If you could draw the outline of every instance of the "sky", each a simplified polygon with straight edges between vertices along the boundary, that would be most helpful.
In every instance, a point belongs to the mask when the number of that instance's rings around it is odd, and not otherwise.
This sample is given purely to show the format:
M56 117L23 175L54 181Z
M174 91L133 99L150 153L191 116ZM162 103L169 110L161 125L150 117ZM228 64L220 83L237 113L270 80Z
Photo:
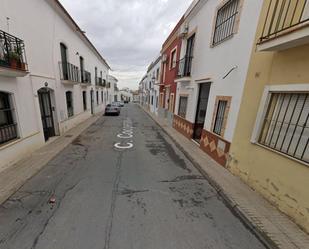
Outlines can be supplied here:
M120 88L127 87L133 90L138 88L138 84L145 73L149 64L159 55L162 44L190 4L192 0L90 0L59 0L81 28L96 47L112 68L111 74L118 78Z

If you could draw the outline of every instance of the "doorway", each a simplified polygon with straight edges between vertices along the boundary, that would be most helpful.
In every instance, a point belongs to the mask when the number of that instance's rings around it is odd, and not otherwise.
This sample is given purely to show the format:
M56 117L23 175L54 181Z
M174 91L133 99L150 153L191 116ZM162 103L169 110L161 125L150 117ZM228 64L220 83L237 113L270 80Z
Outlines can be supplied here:
M91 113L93 116L94 112L94 93L93 89L91 89L90 94L90 100L91 104L90 102L91 106Z
M46 141L51 137L55 136L55 131L53 115L53 110L51 104L51 98L49 89L40 89L38 92L39 101L41 116L45 141Z
M200 143L200 141L202 134L203 128L204 126L207 109L208 103L209 98L210 86L211 83L202 83L199 88L199 92L197 106L195 121L194 127L193 138L196 142Z

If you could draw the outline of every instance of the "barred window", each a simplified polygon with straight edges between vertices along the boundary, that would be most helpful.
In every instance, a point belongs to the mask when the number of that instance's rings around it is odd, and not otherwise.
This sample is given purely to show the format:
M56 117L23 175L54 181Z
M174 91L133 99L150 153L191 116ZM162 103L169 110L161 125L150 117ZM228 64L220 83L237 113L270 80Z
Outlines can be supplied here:
M309 163L309 151L308 147L309 139L309 126L308 122L309 116L309 93L271 93L270 101L267 108L267 112L263 124L259 139L259 143L270 148L302 161Z
M73 98L72 93L71 91L67 91L66 94L66 101L67 107L68 117L72 117L74 115L73 104Z
M233 35L234 26L238 11L239 0L231 0L226 3L218 10L217 15L216 21L213 38L213 45L215 45L223 41Z
M217 111L215 120L213 132L219 135L222 135L224 121L225 117L226 107L227 107L228 101L223 100L219 100L218 103Z
M187 105L188 101L188 97L182 96L180 96L179 103L178 116L185 118L186 117Z
M14 121L13 114L14 110L11 103L10 94L4 92L0 92L0 144L2 144L9 141L14 139L17 138L17 125Z

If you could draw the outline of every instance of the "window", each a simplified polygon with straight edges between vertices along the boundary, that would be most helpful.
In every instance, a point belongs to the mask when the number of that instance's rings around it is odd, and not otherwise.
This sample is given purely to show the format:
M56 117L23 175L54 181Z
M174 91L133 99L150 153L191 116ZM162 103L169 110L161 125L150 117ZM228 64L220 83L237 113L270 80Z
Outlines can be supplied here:
M176 67L177 60L176 56L177 58L176 53L177 52L176 48L171 52L170 61L170 69L172 69Z
M289 93L280 92L276 93L271 93L269 103L268 103L266 115L264 119L261 131L259 135L259 143L265 146L285 154L302 161L309 163L309 148L308 150L309 136L309 93Z
M87 98L86 91L84 91L82 92L83 102L83 110L86 111L87 109Z
M62 77L63 80L68 80L69 78L68 66L67 53L67 47L62 43L60 43L61 60Z
M96 91L96 100L98 106L99 104L99 93L100 92Z
M159 67L156 72L156 80L159 80L159 69L160 71Z
M81 82L84 83L85 82L85 78L84 65L84 61L83 57L80 56L79 60L80 58L80 66L81 78Z
M183 117L181 118L185 118L186 117L187 105L188 101L188 97L184 96L180 96L179 101L178 116Z
M166 75L166 63L164 63L163 66L163 78L162 76L163 83L165 83Z
M154 96L151 96L151 105L153 105L154 101Z
M218 102L217 109L214 126L213 131L215 133L218 135L222 136L223 135L224 123L226 114L227 104L228 106L228 101L224 100L219 100Z
M66 97L67 109L68 117L72 117L74 115L73 104L73 100L72 93L71 91L67 91L66 93Z
M214 30L213 40L212 45L216 45L219 43L232 36L234 32L234 28L235 22L238 12L238 10L239 0L229 0L229 1L225 3L222 7L218 9L217 13L216 22Z
M97 67L95 67L95 85L99 84L98 83L98 77L97 73L98 73Z
M0 144L2 144L9 141L17 138L17 125L14 121L14 120L13 116L14 110L11 103L11 97L9 93L1 92L0 93Z
M101 91L101 102L103 103L104 98L103 95L103 91Z

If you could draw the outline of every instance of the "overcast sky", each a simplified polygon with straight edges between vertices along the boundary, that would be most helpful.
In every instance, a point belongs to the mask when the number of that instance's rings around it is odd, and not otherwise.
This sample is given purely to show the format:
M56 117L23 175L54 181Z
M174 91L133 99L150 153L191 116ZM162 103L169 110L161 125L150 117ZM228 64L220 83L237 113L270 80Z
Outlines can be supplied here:
M132 89L138 89L138 83L144 74L148 65L159 54L162 44L172 29L183 14L191 2L191 0L93 0L89 1L83 0L60 0L64 6L82 29L86 31L86 34L108 62L114 71L110 73L119 79L119 87L129 87Z

